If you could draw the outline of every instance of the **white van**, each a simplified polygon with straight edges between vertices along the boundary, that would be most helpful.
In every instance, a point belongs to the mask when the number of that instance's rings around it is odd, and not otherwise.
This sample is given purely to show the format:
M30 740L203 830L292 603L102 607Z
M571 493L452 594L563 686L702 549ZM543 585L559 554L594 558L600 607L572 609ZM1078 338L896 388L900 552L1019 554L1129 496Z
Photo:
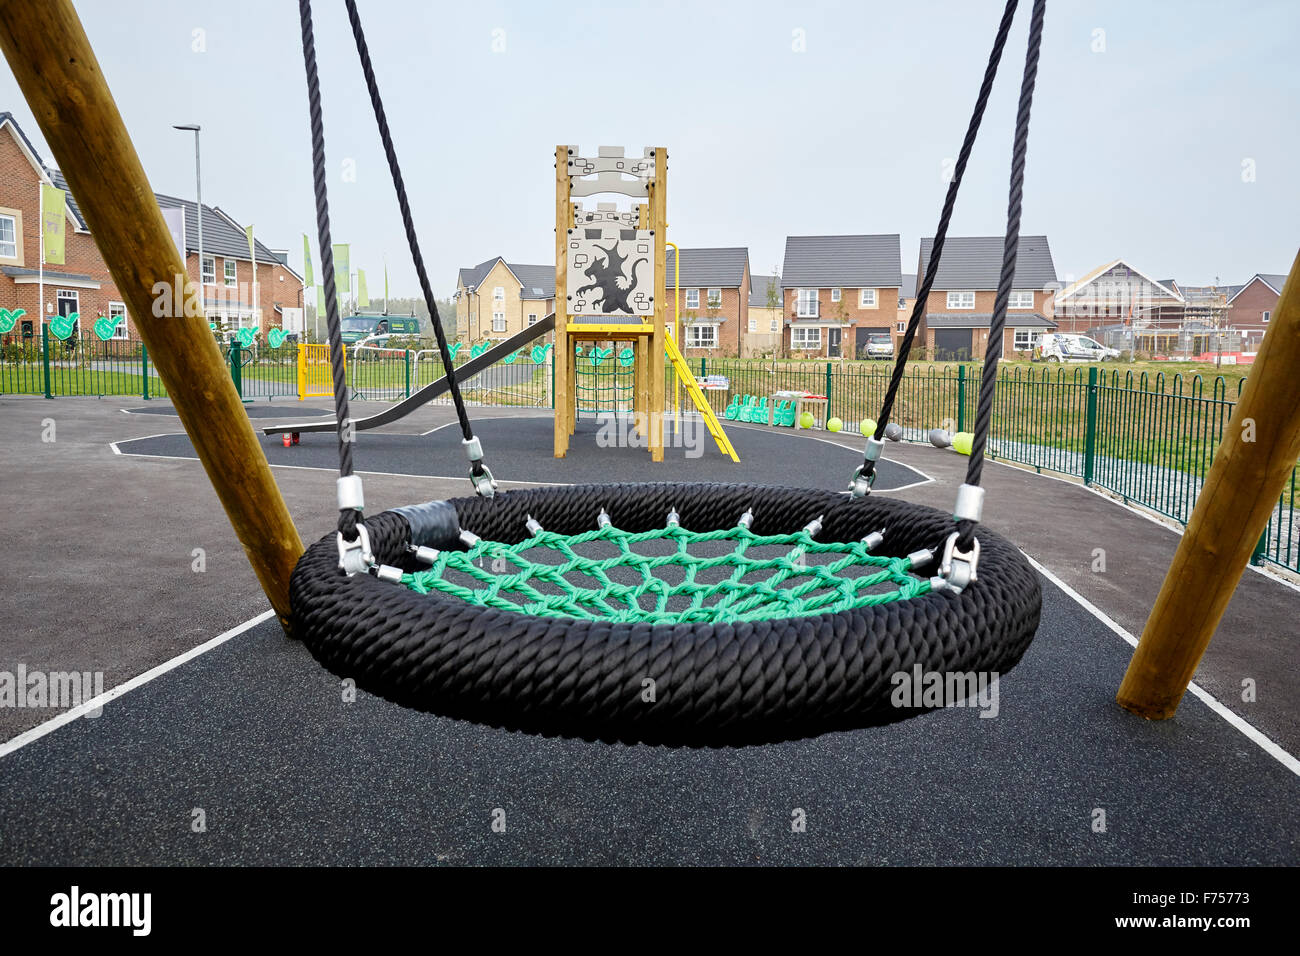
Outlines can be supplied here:
M1044 333L1041 337L1036 352L1036 359L1057 363L1068 362L1097 362L1120 358L1120 351L1105 346L1086 336L1074 334L1056 333Z

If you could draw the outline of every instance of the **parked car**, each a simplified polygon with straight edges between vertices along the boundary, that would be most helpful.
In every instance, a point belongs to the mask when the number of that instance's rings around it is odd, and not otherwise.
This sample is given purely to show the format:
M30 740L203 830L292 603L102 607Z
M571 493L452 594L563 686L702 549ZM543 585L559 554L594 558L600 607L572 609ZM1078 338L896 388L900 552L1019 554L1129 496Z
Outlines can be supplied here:
M1041 338L1036 350L1036 359L1052 362L1098 362L1120 358L1120 352L1083 335L1059 333L1045 333Z
M892 360L895 355L892 335L885 333L873 333L868 335L865 350L865 358L872 360L883 359Z
M343 343L348 344L356 343L363 339L371 339L367 344L382 344L383 338L389 335L414 336L419 335L419 320L412 316L370 315L355 315L346 317L341 320Z

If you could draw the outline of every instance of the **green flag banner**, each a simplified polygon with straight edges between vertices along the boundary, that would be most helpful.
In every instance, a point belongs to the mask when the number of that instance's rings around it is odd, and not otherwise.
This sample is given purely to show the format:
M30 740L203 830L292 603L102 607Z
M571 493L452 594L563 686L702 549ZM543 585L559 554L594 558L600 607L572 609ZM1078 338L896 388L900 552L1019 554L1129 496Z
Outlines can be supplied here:
M364 271L359 268L356 270L357 278L357 304L358 308L368 308L370 304L368 294Z
M333 252L336 289L340 294L350 292L350 244L335 244L332 246Z
M254 226L250 224L245 230L248 242L250 257L254 264L256 264L254 237Z
M317 300L317 315L323 318L326 314L326 308L325 295L323 286L316 286Z
M307 235L303 233L304 251L304 284L308 286L314 285L313 269L309 241Z
M65 193L53 185L41 184L41 203L42 207L41 226L44 243L44 261L53 264L65 264L65 235L64 231L65 217L64 211L66 202Z
M389 297L389 282L387 268L385 262L384 269L384 294L385 306L387 309L387 304Z

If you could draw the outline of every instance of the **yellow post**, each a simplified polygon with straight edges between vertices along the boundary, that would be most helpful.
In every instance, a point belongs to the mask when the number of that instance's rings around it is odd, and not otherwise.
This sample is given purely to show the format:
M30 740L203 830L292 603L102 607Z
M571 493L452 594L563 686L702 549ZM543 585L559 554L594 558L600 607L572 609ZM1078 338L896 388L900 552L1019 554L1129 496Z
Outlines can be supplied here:
M297 376L298 396L300 401L305 400L307 389L307 358L306 360L307 347L306 343L299 342L297 357Z
M1122 707L1147 718L1164 719L1173 716L1300 456L1300 277L1300 256L1296 257L1272 317L1268 329L1210 469L1116 698Z
M303 547L212 334L182 260L71 0L0 0L0 47L77 202L181 420L272 607L287 626L289 578ZM171 304L160 317L154 313L163 295Z
M665 240L665 245L674 248L674 315L671 336L680 351L681 345L679 338L680 330L680 266L681 256L679 247L673 242ZM681 429L680 406L681 380L674 363L673 380L673 396L674 424L679 434Z
M556 250L554 384L554 457L562 458L566 456L573 427L574 395L572 376L574 367L573 346L567 332L570 312L567 297L567 249L568 231L573 224L568 165L569 148L561 145L556 147L556 213L555 246Z
M658 146L655 150L655 176L649 187L649 201L651 226L655 234L655 305L654 328L649 345L649 395L650 412L648 419L650 430L649 445L653 462L662 462L664 457L663 438L663 418L665 410L665 326L667 318L666 297L666 203L667 149Z

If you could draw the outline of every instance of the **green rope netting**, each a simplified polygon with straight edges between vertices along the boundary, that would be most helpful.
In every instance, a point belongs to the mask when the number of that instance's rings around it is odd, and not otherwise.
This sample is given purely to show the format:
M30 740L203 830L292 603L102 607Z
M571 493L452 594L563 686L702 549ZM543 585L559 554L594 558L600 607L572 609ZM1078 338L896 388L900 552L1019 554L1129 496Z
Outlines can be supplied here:
M930 591L929 580L912 575L908 558L871 555L865 542L818 543L806 529L794 534L758 536L743 526L698 533L674 525L634 534L609 525L574 536L540 531L515 546L481 539L467 551L442 551L430 569L404 574L401 583L419 593L441 592L474 605L539 616L620 622L680 623L753 621L830 613L917 597ZM646 554L634 548L660 542L665 554ZM603 557L584 554L593 544L613 553ZM657 575L671 568L682 578L672 583ZM528 554L539 549L555 563L531 560ZM691 551L707 544L718 553L707 557ZM750 553L763 550L779 552L763 558Z

